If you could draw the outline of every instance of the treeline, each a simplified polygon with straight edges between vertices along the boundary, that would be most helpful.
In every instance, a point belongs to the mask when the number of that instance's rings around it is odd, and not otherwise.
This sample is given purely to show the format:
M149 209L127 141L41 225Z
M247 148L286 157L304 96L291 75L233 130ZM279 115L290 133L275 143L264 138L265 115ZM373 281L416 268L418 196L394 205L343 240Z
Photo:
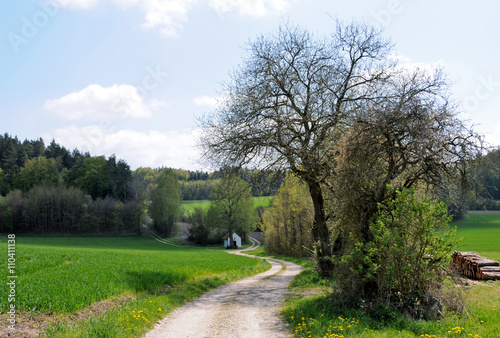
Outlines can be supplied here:
M17 189L25 192L38 185L61 185L79 188L94 199L109 197L123 201L134 199L129 184L132 179L131 170L125 161L116 159L114 155L107 159L103 156L92 157L89 153L83 153L76 149L71 151L53 141L46 148L42 138L32 141L26 140L22 142L16 137L6 134L0 137L0 194L4 196L10 192Z
M483 168L480 174L483 177L486 190L483 195L485 199L484 203L486 208L491 209L500 209L500 203L499 205L500 197L500 147L495 150L490 152L485 156L488 164Z
M52 140L47 147L42 139L20 141L17 137L6 134L0 136L0 232L30 233L35 234L123 234L140 233L140 216L150 205L148 201L153 201L160 177L167 168L138 168L133 172L126 162L115 157L93 156L75 149L71 151ZM168 169L178 179L181 190L181 198L185 200L204 200L210 197L215 186L227 173L223 169L211 173L178 169ZM285 177L275 172L243 169L237 174L241 179L249 184L252 196L265 196L274 195ZM163 232L168 233L165 229L161 226Z
M131 234L140 232L140 217L142 210L140 190L133 183L132 171L126 162L113 156L106 158L102 156L93 157L88 153L83 153L77 150L70 151L53 140L47 147L41 138L33 141L22 141L5 133L0 139L0 233L11 232L29 234Z
M37 186L26 193L16 190L11 193L5 198L0 198L0 232L24 234L60 234L83 235L114 235L137 234L139 230L141 211L138 200L123 202L108 197L94 200L77 188L58 186Z
M219 170L211 173L207 173L196 171L182 170L176 169L175 171L178 175L181 182L182 196L184 200L204 200L209 199L211 193L216 183L228 173L224 170ZM238 176L250 186L252 196L256 197L261 196L274 196L277 192L284 180L285 174L272 171L266 171L254 169L239 169ZM202 179L194 179L194 178L202 177Z

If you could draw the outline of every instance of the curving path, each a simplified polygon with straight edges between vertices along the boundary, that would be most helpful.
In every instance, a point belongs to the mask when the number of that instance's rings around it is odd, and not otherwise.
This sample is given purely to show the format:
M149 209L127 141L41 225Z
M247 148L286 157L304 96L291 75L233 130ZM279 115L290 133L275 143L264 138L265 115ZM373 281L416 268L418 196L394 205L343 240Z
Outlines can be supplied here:
M263 273L234 282L206 293L204 296L174 311L157 324L145 337L173 337L177 338L188 337L196 338L211 337L246 337L250 338L269 337L275 338L286 337L293 337L287 324L282 321L279 313L290 282L303 269L298 265L285 261L247 255L242 251L256 249L261 243L251 237L252 246L244 250L234 251L230 253L265 259L272 265L271 269Z

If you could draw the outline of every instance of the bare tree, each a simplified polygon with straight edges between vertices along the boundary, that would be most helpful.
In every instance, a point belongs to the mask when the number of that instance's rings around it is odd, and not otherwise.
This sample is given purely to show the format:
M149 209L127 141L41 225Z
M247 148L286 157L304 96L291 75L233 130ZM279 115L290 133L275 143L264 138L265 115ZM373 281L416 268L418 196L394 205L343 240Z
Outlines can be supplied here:
M263 168L289 170L304 181L308 186L314 206L314 221L312 230L320 273L328 276L332 270L332 257L333 250L327 223L329 216L325 213L323 183L332 174L333 164L330 150L338 141L354 115L358 114L360 108L382 99L379 89L388 80L394 65L387 61L391 46L390 42L382 38L379 31L361 24L338 25L331 37L319 38L300 28L284 24L276 34L260 37L248 45L248 55L240 67L232 73L232 82L226 86L227 98L213 114L204 118L201 122L204 132L200 140L205 159L215 166L257 166Z

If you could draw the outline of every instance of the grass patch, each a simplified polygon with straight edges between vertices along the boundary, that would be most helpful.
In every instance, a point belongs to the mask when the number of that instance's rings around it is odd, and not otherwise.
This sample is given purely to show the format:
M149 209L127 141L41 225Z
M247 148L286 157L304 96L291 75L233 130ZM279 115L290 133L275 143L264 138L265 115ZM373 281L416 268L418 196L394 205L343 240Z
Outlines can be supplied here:
M346 308L338 304L329 291L335 282L322 280L313 269L312 263L305 262L305 268L294 280L291 285L292 294L287 298L283 312L284 318L290 323L296 337L402 337L432 337L441 338L466 337L479 338L500 337L500 281L469 287L465 291L467 312L459 315L452 313L446 313L446 317L438 321L413 320L403 317L390 308L380 307L369 312ZM459 236L465 238L458 250L467 251L475 251L488 258L500 260L500 215L467 215L467 219L453 223L457 226Z
M188 214L193 213L196 208L201 208L201 209L206 211L210 205L210 201L208 200L190 200L186 201L181 202L181 209L184 214Z
M49 329L50 335L102 337L129 337L152 328L156 320L164 316L166 312L184 302L195 298L211 288L269 269L269 264L262 261L217 251L195 248L178 248L165 245L148 238L136 236L132 237L16 237L16 309L20 316L43 317L53 316L60 323ZM97 302L102 302L127 293L133 301L116 309L107 309L104 315L89 319L82 324L78 321L74 323L69 319ZM7 275L7 262L4 254L0 270L3 276ZM4 282L0 286L0 293L7 295L9 286ZM0 310L4 317L8 302L1 302ZM140 320L130 314L142 310ZM0 250L7 252L6 243L2 241ZM117 332L115 336L111 334L102 335L98 332Z
M420 321L408 319L401 316L392 309L381 307L368 313L363 311L336 306L331 295L317 295L307 298L288 300L284 313L285 318L292 326L296 337L432 337L440 338L465 337L500 337L500 331L498 313L498 306L485 304L481 305L483 309L473 306L469 306L470 320L466 314L458 316L449 313L446 318L439 321ZM474 289L472 296L479 296L484 290ZM500 300L497 296L492 298L492 302ZM491 289L486 292L491 298Z
M493 259L500 259L500 215L482 214L467 214L464 220L456 221L452 224L457 226L457 235L464 238L464 239L459 248L462 251L475 251L486 256ZM493 256L497 258L489 257L490 256Z
M207 210L210 204L210 200L186 200L188 201L183 201L181 205L182 211L185 214L193 213L196 208L200 208L204 210ZM254 204L255 209L262 206L267 207L271 206L274 196L263 196L259 197L252 197Z
M259 197L253 197L254 203L254 208L263 207L270 207L272 204L274 200L274 196L261 196Z

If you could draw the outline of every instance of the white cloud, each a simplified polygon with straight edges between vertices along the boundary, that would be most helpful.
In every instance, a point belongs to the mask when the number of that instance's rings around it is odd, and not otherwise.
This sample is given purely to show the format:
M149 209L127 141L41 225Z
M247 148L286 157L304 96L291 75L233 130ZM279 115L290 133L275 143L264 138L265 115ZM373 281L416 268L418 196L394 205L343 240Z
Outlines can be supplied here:
M84 152L89 152L93 156L104 155L108 156L115 154L117 158L125 160L133 169L140 167L158 167L163 166L196 170L202 168L197 162L199 154L195 147L195 139L198 131L169 131L165 132L153 130L148 132L143 132L131 130L120 130L115 132L98 125L80 127L74 126L55 130L49 134L43 135L43 139L50 139L54 138L56 142L70 149L76 148Z
M189 12L195 8L206 5L221 14L236 13L240 15L256 18L285 11L289 6L290 0L209 0L207 5L206 0L99 0L57 0L57 3L63 8L87 10L95 7L101 2L108 1L123 9L131 7L135 7L144 12L144 22L142 26L147 29L151 29L156 30L165 37L176 37L187 21Z
M116 119L129 117L136 118L145 118L153 116L136 88L130 85L115 85L106 88L96 84L92 84L80 91L71 93L60 98L47 100L43 108L63 118L75 120L80 119L94 120L109 119Z
M79 10L78 9L86 10L90 9L94 7L98 4L99 0L56 0L50 2L56 3L61 7L66 8Z
M151 109L156 111L165 108L169 108L170 106L170 105L167 101L159 99L153 99L149 102L149 107L150 105Z
M210 0L208 5L218 12L222 14L234 12L244 16L250 16L256 18L262 17L271 14L283 12L288 9L290 1L288 0Z
M195 105L199 107L206 107L211 109L215 109L221 103L226 99L222 97L202 96L201 96L194 99L194 101Z
M499 147L500 147L500 124L497 124L492 132L484 132L485 140L490 146Z
M185 22L187 22L187 16L192 7L195 2L194 0L172 0L168 1L156 0L148 0L140 2L140 7L145 13L145 22L143 23L143 27L156 30L165 37L175 37L178 35L178 31L182 29Z

